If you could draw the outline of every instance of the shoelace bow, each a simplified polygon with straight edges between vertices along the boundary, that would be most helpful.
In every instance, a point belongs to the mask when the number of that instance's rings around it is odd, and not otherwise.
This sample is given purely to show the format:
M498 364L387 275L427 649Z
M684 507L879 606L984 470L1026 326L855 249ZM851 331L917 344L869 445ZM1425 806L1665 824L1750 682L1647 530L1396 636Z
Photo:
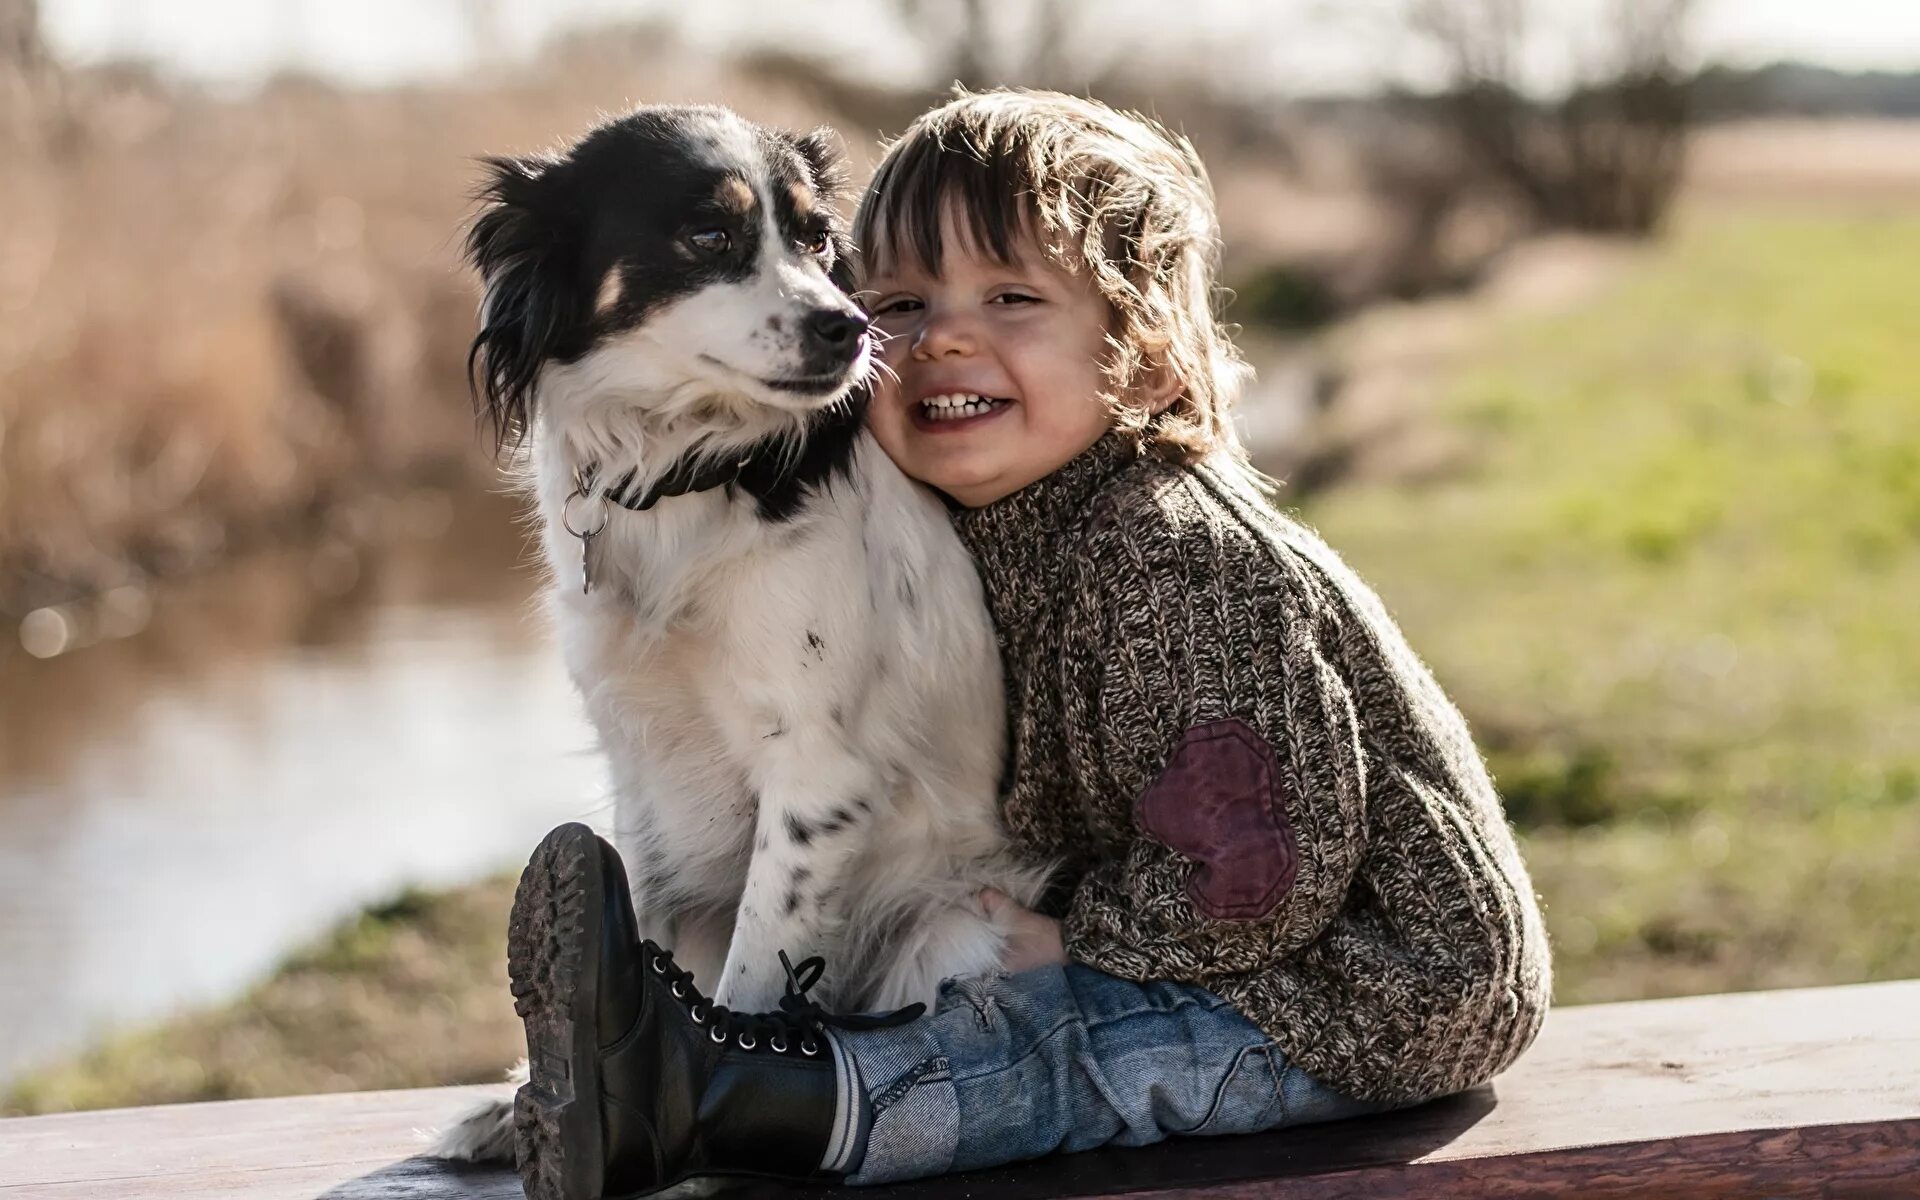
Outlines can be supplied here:
M668 981L672 994L685 1005L696 1024L708 1029L711 1040L720 1045L732 1038L741 1049L751 1051L763 1046L778 1054L797 1050L808 1058L819 1054L825 1026L856 1031L900 1026L925 1014L925 1004L915 1003L886 1014L837 1014L823 1008L807 994L825 971L824 957L808 957L795 968L784 950L778 953L786 976L785 994L779 1002L779 1011L752 1013L735 1012L706 998L694 984L692 973L674 962L671 954L649 941L642 947L653 971Z

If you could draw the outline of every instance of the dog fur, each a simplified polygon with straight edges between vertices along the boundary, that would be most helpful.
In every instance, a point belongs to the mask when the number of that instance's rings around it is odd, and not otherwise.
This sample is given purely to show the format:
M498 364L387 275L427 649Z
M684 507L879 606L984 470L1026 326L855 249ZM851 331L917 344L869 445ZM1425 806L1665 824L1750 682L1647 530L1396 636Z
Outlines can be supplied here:
M844 1010L871 1010L933 999L941 979L995 969L1005 932L978 904L977 889L990 885L1032 905L1046 872L1009 856L995 813L1005 723L997 652L976 573L938 498L900 473L861 426L865 374L873 369L864 317L845 295L847 247L837 222L838 166L826 137L768 131L719 108L644 108L595 129L565 153L540 159L496 159L467 248L487 291L472 360L484 409L505 439L526 441L559 645L610 764L615 797L612 837L627 863L642 934L671 949L717 1002L744 1012L772 1009L784 990L779 954L826 957L821 997ZM501 1106L489 1104L445 1132L436 1152L463 1160L511 1157L511 1129ZM663 497L643 512L621 507L680 468L748 460L723 486Z

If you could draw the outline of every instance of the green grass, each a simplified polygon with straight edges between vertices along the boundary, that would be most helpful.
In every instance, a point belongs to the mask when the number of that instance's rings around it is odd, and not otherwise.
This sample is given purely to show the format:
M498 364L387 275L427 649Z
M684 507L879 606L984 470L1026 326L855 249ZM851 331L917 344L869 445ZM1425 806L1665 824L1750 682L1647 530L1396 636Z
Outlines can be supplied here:
M298 954L236 1003L113 1037L76 1059L19 1080L0 1101L0 1116L258 1096L493 1081L524 1049L523 1031L513 1011L504 962L506 916L512 893L511 880L494 880L447 892L408 892L345 923L317 944Z
M1920 259L1920 217L1694 216L1614 290L1576 313L1512 323L1457 368L1439 418L1470 434L1478 453L1460 475L1419 487L1339 490L1312 501L1304 515L1374 584L1475 725L1525 840L1557 946L1562 1001L1920 975L1920 622L1920 316L1910 265Z

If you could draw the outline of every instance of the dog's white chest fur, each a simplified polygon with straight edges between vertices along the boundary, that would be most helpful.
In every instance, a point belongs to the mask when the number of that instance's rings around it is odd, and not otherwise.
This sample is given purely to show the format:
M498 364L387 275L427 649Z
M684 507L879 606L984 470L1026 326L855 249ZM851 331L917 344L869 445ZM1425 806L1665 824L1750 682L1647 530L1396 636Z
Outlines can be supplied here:
M1005 859L993 806L1003 741L999 664L975 571L936 500L901 476L867 435L859 436L848 475L813 495L799 514L779 524L759 519L750 499L720 490L672 499L643 514L614 509L593 543L594 589L582 592L581 544L558 519L574 484L568 463L542 462L538 482L560 645L609 760L616 794L614 837L628 864L644 934L669 947L731 1008L769 1009L781 994L778 952L828 955L827 989L840 1000L879 1008L929 998L941 977L992 967L1001 943L973 897L987 883L1031 899L1036 877Z

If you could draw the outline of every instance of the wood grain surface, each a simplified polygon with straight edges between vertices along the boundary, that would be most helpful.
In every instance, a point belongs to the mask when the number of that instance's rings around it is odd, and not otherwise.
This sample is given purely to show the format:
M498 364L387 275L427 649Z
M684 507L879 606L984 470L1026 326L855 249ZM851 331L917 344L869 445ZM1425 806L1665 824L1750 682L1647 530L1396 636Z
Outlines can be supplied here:
M918 1200L967 1197L1013 1200L1136 1193L1155 1198L1517 1196L1543 1193L1605 1197L1805 1196L1920 1197L1920 981L1556 1009L1529 1055L1492 1085L1399 1113L1247 1137L1175 1140L1138 1150L1108 1150L884 1189L792 1189L766 1184L730 1188L726 1195ZM516 1177L505 1171L459 1170L417 1157L427 1131L496 1088L448 1088L135 1109L0 1121L0 1200L193 1196L440 1200L501 1200L521 1195Z

